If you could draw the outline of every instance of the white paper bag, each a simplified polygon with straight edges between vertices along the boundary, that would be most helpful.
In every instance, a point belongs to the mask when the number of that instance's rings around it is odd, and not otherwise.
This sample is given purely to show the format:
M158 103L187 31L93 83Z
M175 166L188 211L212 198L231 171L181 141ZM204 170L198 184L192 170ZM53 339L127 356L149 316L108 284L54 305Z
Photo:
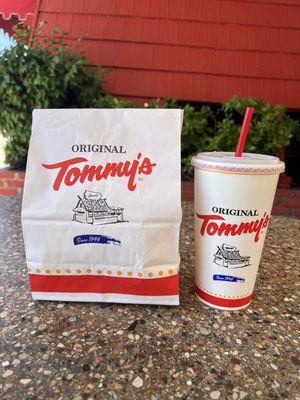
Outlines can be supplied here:
M179 235L181 216L180 136L183 112L176 109L51 109L34 111L23 199L22 222L27 262L33 299L43 300L111 302L179 305L178 286L179 252Z

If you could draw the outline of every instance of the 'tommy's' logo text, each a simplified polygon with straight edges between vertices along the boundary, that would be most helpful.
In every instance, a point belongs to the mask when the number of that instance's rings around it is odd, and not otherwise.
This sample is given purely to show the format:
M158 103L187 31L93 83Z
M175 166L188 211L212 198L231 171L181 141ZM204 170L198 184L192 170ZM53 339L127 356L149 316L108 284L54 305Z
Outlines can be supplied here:
M268 214L264 213L262 217L254 220L237 223L228 223L225 218L221 215L211 214L200 214L196 213L197 218L201 221L200 234L202 236L206 235L212 236L216 235L221 236L221 235L230 236L239 236L254 233L254 241L257 242L259 241L261 234L264 228L267 228L270 218ZM212 210L213 212L217 212L224 215L239 216L259 216L256 210L247 210L227 209L223 208L213 207Z
M54 180L53 189L57 192L61 187L61 185L72 186L78 182L83 183L87 180L91 182L94 181L106 180L109 178L115 178L128 177L127 186L129 191L135 191L137 184L137 176L142 175L150 175L157 164L151 162L150 158L146 157L143 157L141 153L138 153L136 158L132 161L128 160L119 162L107 163L104 165L88 165L88 159L84 157L76 157L52 164L42 164L43 167L47 169L57 170L57 174Z

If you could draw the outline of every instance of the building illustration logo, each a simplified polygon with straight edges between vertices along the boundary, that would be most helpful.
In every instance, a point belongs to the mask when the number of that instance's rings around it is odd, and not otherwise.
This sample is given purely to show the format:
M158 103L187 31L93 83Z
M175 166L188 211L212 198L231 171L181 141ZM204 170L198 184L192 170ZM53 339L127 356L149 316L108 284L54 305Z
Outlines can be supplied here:
M111 224L115 223L124 222L123 211L124 213L124 208L117 207L112 207L107 204L106 198L103 198L101 193L87 190L86 189L83 195L78 195L78 201L76 206L73 210L73 221L86 224L98 225Z
M242 268L246 267L250 265L250 256L241 256L239 251L236 247L231 245L223 244L220 248L218 245L218 250L214 255L214 263L220 266L225 267L229 269L238 268Z

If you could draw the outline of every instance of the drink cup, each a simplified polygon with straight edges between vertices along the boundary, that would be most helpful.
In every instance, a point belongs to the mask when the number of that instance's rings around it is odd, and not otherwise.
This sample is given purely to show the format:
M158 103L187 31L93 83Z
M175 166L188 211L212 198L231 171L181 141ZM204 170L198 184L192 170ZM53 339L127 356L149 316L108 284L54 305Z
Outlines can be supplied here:
M284 170L284 164L276 157L264 155L244 153L242 157L234 157L234 153L224 152L208 152L200 153L192 159L192 164L195 168L195 286L197 298L207 305L220 309L240 309L245 307L251 302L256 278L279 176Z

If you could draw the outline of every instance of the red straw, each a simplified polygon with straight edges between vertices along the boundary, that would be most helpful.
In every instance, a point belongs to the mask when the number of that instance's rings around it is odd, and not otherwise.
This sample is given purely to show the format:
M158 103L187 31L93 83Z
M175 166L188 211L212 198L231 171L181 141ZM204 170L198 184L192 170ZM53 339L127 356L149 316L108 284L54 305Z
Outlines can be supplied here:
M239 137L237 146L235 154L235 157L240 157L242 156L246 141L251 121L254 110L255 109L251 107L247 107L243 122L243 123Z

